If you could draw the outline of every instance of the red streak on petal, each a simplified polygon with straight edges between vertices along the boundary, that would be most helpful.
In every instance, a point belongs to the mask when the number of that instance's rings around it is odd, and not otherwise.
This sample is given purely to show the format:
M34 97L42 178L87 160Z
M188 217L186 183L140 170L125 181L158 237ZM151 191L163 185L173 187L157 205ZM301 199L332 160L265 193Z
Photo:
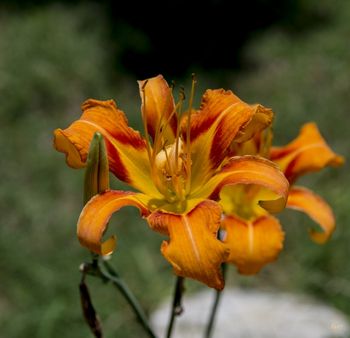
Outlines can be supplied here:
M125 182L129 184L131 183L130 178L126 169L121 160L118 152L114 146L107 140L106 141L106 146L110 161L110 168L111 170L120 180Z
M218 117L215 115L207 115L204 119L203 116L204 113L200 112L192 116L193 122L192 126L191 127L191 141L192 143L195 139L208 130Z

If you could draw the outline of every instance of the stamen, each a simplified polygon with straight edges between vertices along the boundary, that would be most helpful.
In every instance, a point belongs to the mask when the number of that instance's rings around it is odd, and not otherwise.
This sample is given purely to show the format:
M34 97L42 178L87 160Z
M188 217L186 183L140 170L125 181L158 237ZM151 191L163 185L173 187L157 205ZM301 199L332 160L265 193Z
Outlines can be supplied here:
M175 137L176 142L175 149L175 166L176 170L178 170L178 166L179 150L179 142L180 136L179 138L180 130L180 123L178 123L176 133L176 139ZM185 95L184 90L181 86L179 94L178 113L178 121L181 121L182 109L182 105L185 99Z
M183 196L182 192L182 188L179 184L178 178L179 180L179 178L176 172L173 172L173 168L171 163L171 159L170 159L166 148L166 144L163 145L163 150L165 155L167 167L163 173L163 175L165 175L166 182L169 183L171 182L171 185L177 197L181 200L182 200ZM169 195L169 192L166 193ZM177 168L174 169L177 170Z
M173 174L170 161L166 148L166 144L164 143L162 148L165 154L167 166L168 166L168 167L169 174L172 178Z
M157 155L161 148L160 146L162 143L163 136L167 126L171 123L170 122L177 110L179 105L179 103L178 103L168 118L165 122L164 125L162 124L163 114L160 121L160 122L156 131L154 144L153 147L153 154L152 161L154 162ZM168 141L166 140L163 142L165 143Z
M194 73L192 73L192 79L191 92L189 101L188 114L187 122L186 139L186 170L188 177L187 175L186 186L186 193L189 193L190 189L191 179L191 144L190 136L191 126L191 118L193 102L194 97L195 93L196 78Z

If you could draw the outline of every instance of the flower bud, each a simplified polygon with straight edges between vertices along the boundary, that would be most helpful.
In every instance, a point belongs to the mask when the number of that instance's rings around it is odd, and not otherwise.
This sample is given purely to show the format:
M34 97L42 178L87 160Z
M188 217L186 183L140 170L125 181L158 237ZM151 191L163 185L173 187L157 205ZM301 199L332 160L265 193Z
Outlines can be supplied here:
M103 192L109 189L109 169L108 158L105 144L103 136L98 132L96 132L93 137L91 141L88 155L86 163L85 175L84 180L84 205L95 195Z

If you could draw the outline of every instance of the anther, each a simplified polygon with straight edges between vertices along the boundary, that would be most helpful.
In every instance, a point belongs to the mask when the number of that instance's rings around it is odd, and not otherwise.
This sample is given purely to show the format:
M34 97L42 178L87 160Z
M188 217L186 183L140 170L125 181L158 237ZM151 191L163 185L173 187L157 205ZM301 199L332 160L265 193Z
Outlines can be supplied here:
M194 73L191 74L192 82L197 83L196 74Z
M185 90L183 86L180 86L179 94L181 102L182 101L184 101L186 97L185 96Z

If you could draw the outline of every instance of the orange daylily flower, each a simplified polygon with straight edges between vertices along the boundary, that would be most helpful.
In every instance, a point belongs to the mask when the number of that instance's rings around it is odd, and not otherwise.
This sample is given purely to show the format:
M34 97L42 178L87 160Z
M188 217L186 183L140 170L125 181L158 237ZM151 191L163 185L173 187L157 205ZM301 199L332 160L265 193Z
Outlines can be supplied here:
M254 183L264 186L270 194L258 201L266 210L277 212L285 207L289 184L281 171L270 161L251 156L227 158L228 146L238 140L248 139L268 126L272 120L272 111L259 105L251 106L242 101L231 92L222 90L207 90L203 96L200 109L196 112L192 106L194 82L187 111L183 113L183 96L175 105L171 89L161 75L144 81L138 81L142 102L141 111L144 124L144 137L130 127L124 114L112 100L106 101L88 100L82 105L83 115L64 130L56 129L54 143L57 150L65 153L68 165L74 168L80 168L84 166L90 141L96 131L100 132L105 138L111 172L139 192L109 191L94 197L86 204L79 218L77 232L82 245L99 254L110 254L115 248L115 237L102 241L110 216L124 206L136 206L147 220L150 228L170 238L161 245L161 252L172 265L177 275L196 279L216 289L223 289L224 283L219 266L228 259L229 251L227 246L217 239L222 210L217 201L221 191L225 186Z
M231 146L231 154L259 154L267 157L278 165L288 179L291 185L286 207L304 212L320 226L322 231L310 230L311 238L318 243L324 243L329 239L335 228L335 219L331 208L322 198L306 188L295 186L293 184L299 176L311 172L318 171L327 166L340 166L344 161L343 157L336 154L331 150L321 135L315 123L307 123L302 128L298 137L290 143L283 147L270 147L272 136L271 131L256 136L248 142ZM257 273L264 265L275 260L283 247L284 234L278 220L254 204L265 192L255 185L239 186L225 188L221 194L221 202L226 216L222 222L222 226L226 233L225 241L231 250L228 261L236 265L240 273L249 275Z

